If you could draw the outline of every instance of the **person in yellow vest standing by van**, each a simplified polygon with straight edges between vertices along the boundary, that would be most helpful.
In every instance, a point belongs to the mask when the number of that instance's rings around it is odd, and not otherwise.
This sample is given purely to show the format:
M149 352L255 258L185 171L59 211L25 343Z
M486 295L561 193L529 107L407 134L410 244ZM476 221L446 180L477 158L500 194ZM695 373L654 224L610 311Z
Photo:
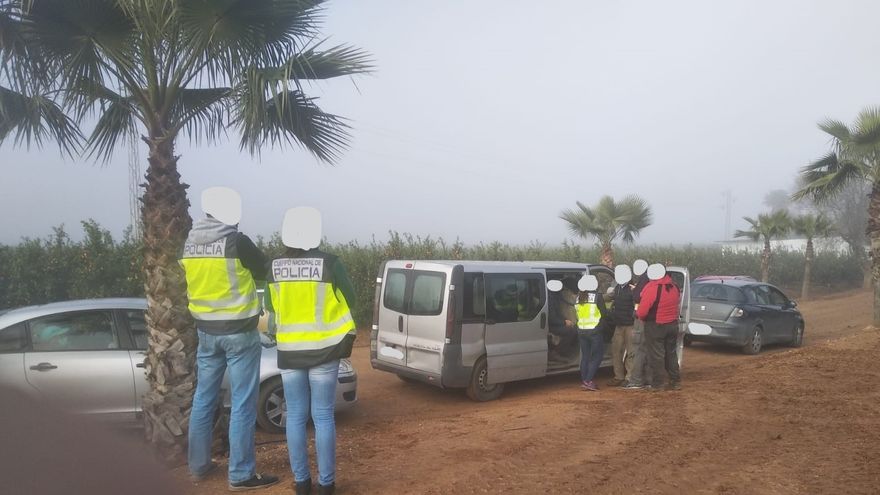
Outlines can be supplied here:
M333 494L335 490L336 439L334 411L339 360L350 357L356 329L350 310L354 303L354 291L343 265L336 256L318 250L321 238L321 215L315 208L301 207L286 211L282 228L282 241L288 248L284 255L270 261L267 304L275 313L278 366L281 371L287 409L286 431L291 468L294 474L296 495L311 494L312 482L309 468L306 426L310 415L315 426L315 444L319 477L318 482L318 495Z
M604 337L599 324L607 311L603 297L598 291L598 279L593 275L586 275L579 280L578 285L580 292L575 307L578 319L577 324L581 355L580 370L583 389L589 391L597 391L598 389L593 380L602 360L604 353Z
M279 482L276 476L259 474L255 470L255 435L261 347L257 326L261 308L256 291L255 279L264 280L266 273L266 256L237 227L241 217L241 198L234 190L224 187L211 187L202 192L202 208L207 216L195 222L185 243L180 263L184 270L187 284L188 307L196 323L198 336L197 361L197 384L191 411L188 436L188 465L193 481L200 481L218 466L211 459L212 430L224 373L228 373L231 396L231 411L229 427L230 452L228 466L229 490L242 491L266 487Z

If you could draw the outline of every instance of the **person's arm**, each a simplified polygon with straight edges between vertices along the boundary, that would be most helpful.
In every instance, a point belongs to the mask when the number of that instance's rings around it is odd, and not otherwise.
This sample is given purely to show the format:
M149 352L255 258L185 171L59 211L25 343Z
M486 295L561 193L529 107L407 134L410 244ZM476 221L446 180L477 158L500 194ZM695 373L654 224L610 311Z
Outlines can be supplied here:
M262 251L245 235L240 233L237 239L238 256L243 266L251 272L255 280L266 280L268 259Z
M351 282L343 263L337 258L335 262L333 271L334 283L342 293L350 309L354 309L356 302L356 295L355 290Z
M608 309L606 308L604 298L602 294L597 292L596 295L596 303L600 312L601 318L608 318Z

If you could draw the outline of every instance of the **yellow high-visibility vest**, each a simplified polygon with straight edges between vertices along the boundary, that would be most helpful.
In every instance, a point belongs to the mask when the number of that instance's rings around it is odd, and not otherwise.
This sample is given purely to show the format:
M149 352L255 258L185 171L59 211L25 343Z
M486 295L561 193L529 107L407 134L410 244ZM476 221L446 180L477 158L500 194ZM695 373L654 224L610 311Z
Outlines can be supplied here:
M189 303L188 307L194 319L207 321L238 320L249 318L260 314L261 308L256 291L256 285L251 272L244 267L238 257L234 234L206 244L186 243L180 261L185 273Z
M596 293L589 293L587 296L587 301L582 303L580 302L575 305L578 318L577 325L578 329L587 330L596 328L601 318L601 313L597 304L596 303Z
M332 266L327 262L333 259L322 252L309 252L309 257L297 258L281 258L273 260L268 279L269 294L276 317L276 340L279 351L310 351L330 348L338 344L349 334L355 335L355 324L347 302L340 289L334 286L331 280Z

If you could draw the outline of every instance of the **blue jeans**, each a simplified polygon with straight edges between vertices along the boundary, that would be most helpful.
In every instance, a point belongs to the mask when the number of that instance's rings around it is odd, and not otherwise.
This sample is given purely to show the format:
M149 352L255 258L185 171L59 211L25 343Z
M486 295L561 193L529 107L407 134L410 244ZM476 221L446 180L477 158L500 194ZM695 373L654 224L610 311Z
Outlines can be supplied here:
M578 336L581 354L580 368L581 378L583 382L588 382L593 380L603 359L605 345L603 336L601 330L595 329L584 331L579 329Z
M189 440L188 461L190 472L194 475L202 475L210 468L214 418L221 395L221 385L224 374L228 369L229 383L231 391L231 411L229 427L230 454L228 478L231 483L241 482L251 478L255 473L255 432L261 351L260 339L257 330L228 335L212 335L198 330L199 343L197 353L197 385L194 397L189 427Z
M339 361L334 360L323 364L306 369L283 370L282 376L287 412L286 433L291 467L296 482L310 479L308 456L306 427L310 414L315 426L315 444L320 485L329 485L335 482L336 450L335 417L335 401Z

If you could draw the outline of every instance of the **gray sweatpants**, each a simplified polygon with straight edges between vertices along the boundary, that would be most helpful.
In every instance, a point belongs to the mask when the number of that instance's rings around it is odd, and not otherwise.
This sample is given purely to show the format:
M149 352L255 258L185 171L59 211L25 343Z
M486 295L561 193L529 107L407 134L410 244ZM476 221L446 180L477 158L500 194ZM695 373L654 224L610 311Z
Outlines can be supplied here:
M641 385L645 385L645 372L647 361L646 345L644 335L644 322L636 318L634 322L632 341L632 346L634 353L629 380L629 384Z

